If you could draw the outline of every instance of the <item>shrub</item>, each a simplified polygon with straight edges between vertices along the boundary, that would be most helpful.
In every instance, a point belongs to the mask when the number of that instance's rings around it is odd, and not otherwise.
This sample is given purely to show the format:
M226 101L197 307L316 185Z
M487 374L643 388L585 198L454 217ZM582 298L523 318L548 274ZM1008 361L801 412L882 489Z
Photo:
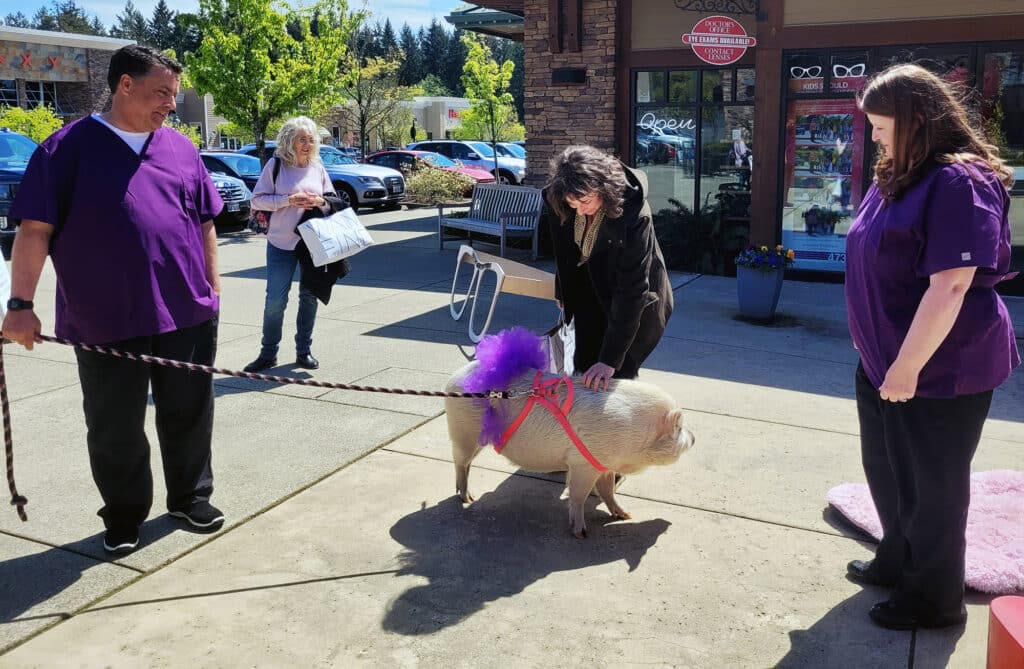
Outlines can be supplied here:
M407 200L421 204L437 204L455 202L465 199L465 193L473 188L475 183L472 178L457 172L434 168L427 168L418 170L408 178L406 185Z
M54 132L62 127L64 123L62 119L56 115L51 107L47 105L40 105L28 111L19 107L0 106L0 127L7 127L12 130L28 137L38 144L47 138Z

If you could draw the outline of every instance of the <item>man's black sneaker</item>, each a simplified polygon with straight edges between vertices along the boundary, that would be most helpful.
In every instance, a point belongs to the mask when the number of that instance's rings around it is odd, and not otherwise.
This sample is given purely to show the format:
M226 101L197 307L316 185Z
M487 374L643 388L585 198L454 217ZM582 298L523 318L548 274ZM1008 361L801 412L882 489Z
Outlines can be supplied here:
M138 527L130 528L121 528L116 527L107 529L104 535L103 543L105 551L113 555L126 555L136 550L139 540L139 531Z
M219 530L223 524L225 519L221 511L206 501L201 501L192 504L187 511L175 510L169 511L169 515L184 519L193 529L204 532L213 532Z

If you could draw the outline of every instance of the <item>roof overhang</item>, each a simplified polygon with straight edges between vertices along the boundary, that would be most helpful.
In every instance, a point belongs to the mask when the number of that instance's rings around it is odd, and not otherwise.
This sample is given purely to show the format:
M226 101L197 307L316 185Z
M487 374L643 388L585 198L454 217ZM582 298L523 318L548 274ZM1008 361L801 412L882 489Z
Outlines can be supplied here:
M22 28L17 28L4 25L0 25L0 40L6 41L34 43L68 47L114 51L130 44L134 44L135 40L122 39L91 35L77 34Z
M488 35L510 39L516 41L522 41L524 37L523 3L495 2L490 4L503 6L507 9L496 9L489 6L466 5L454 11L444 18L454 27Z

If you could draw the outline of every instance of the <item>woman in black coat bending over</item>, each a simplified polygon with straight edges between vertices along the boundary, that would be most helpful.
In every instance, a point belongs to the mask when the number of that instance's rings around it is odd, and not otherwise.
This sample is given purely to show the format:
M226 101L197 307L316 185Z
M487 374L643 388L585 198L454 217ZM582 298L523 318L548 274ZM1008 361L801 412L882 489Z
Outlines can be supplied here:
M591 146L570 146L552 160L545 197L555 216L548 216L556 262L556 294L567 321L574 321L576 336L574 368L583 372L583 383L587 388L606 389L610 378L635 378L642 363L658 344L673 308L673 296L662 253L655 237L650 208L646 200L647 176L624 165L615 158Z

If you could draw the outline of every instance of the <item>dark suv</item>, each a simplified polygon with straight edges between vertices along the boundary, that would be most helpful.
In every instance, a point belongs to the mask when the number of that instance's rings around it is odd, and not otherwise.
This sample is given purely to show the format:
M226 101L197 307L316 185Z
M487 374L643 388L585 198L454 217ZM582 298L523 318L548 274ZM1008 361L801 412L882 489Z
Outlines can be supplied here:
M24 175L25 170L37 144L27 137L6 128L0 128L0 244L4 257L9 257L17 227L9 216L10 208Z

